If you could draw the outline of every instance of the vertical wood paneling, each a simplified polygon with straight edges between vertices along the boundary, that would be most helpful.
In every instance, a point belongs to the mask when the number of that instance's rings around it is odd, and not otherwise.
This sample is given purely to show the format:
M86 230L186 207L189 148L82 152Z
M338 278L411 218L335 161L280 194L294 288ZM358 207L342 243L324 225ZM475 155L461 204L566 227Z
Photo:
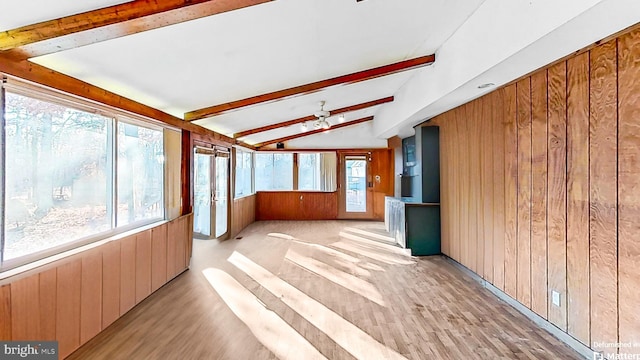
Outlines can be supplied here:
M175 253L176 261L175 259L177 274L181 273L185 268L186 240L185 242L186 234L186 217L183 216L175 220L176 242L175 244L176 248Z
M119 241L113 241L101 247L103 255L102 288L102 329L106 328L120 316L120 292L121 270L121 250Z
M529 77L517 82L517 118L518 158L517 187L518 191L517 224L517 300L526 306L531 308L531 184L532 145L531 130L531 82Z
M56 268L43 271L39 275L39 290L40 334L39 340L45 340L52 341L56 339L56 319L57 297L57 272Z
M470 170L469 174L470 198L470 205L469 210L471 214L476 214L480 216L469 216L469 235L472 243L471 252L475 266L474 271L482 276L484 273L484 263L482 258L483 254L482 205L480 163L481 159L480 152L480 140L478 135L481 130L480 115L481 111L480 102L476 100L470 103L470 114L472 114L469 120L470 127L469 140L470 138L469 155L469 162Z
M31 340L40 338L40 332L39 279L39 275L35 274L16 281L11 284L11 299L12 321L12 340Z
M0 340L12 340L12 320L11 297L11 285L2 285L0 288L0 319L3 319L0 322Z
M547 226L548 240L548 284L549 288L548 315L548 320L561 329L567 332L567 288L566 284L567 270L566 216L567 212L566 199L567 201L566 181L567 165L566 167L567 154L566 138L567 134L566 111L567 88L566 75L566 62L562 62L548 69L548 204L548 222ZM550 293L553 289L560 294L560 306L552 305Z
M531 76L531 103L532 123L531 127L532 137L532 166L531 219L531 309L544 318L548 317L547 286L547 167L548 163L547 154L547 75L546 71L540 71Z
M517 103L516 84L505 87L504 101L505 147L505 256L505 266L504 270L505 278L505 292L513 298L517 298L517 259L518 255L517 242L518 214L518 189L517 184L518 168L517 161L518 157L517 118Z
M442 202L443 247L450 256L488 280L491 272L495 285L586 345L609 343L640 343L640 194L640 110L640 26L615 39L545 68L508 86L431 119L441 127L441 157L448 166L442 168ZM628 354L628 348L595 348L610 353ZM492 122L492 138L486 139L486 122ZM560 294L559 305L552 304L552 290ZM492 181L491 192L485 185Z
M81 316L80 342L84 343L100 332L102 328L102 273L103 267L101 250L93 250L82 256L81 293L81 308L80 312Z
M591 324L592 342L618 342L617 309L617 164L617 56L616 39L595 48L591 51L590 92L590 261L591 299Z
M151 290L152 292L158 289L167 282L167 225L164 224L151 230L152 235L151 236L152 240L151 249L152 254L151 263L152 272L151 273Z
M18 278L5 285L0 286L0 340L58 340L60 358L64 358L116 320L121 314L121 302L124 309L135 304L136 296L141 294L136 286L139 282L146 283L143 293L151 286L153 244L162 244L154 248L160 259L153 272L157 269L159 274L155 286L160 287L166 279L166 223L159 227L120 239L112 241L100 246L47 265L46 269L34 274ZM181 263L185 264L190 253L192 214L181 218L175 234L183 249ZM146 263L143 271L135 265ZM136 254L140 254L140 259L136 259Z
M481 140L480 145L481 163L480 167L481 173L482 199L480 205L482 208L483 236L483 244L479 251L483 253L483 262L484 278L491 283L495 282L493 277L494 271L493 255L494 249L494 230L493 226L494 208L494 180L493 149L494 145L492 136L482 136L491 132L493 128L493 118L492 106L495 93L491 93L487 98L486 101L476 100L482 106L481 120L481 130L477 137Z
M136 303L136 256L136 235L132 235L120 240L120 246L121 252L120 259L121 263L120 282L120 316L121 316L131 309Z
M477 270L475 259L475 238L471 233L472 224L471 220L472 206L475 207L475 199L472 198L471 182L470 177L472 167L471 164L471 147L468 140L464 147L465 152L461 158L461 165L463 172L466 176L462 176L462 197L463 201L462 214L464 220L462 224L462 241L463 263L473 271ZM467 121L461 124L461 129L464 139L471 139L471 128L474 121ZM469 119L472 117L471 103L463 105L464 118Z
M173 279L178 273L178 268L176 256L176 245L179 236L176 225L177 220L173 220L167 224L167 280Z
M568 333L586 344L590 344L590 322L589 237L589 83L589 53L584 53L568 60L567 65L567 239L567 317Z
M63 264L57 267L57 302L56 325L56 337L59 343L59 353L61 358L66 357L80 346L81 300L81 290L82 264L80 259Z
M152 262L151 257L152 253L151 234L151 230L147 230L136 234L136 248L135 255L136 253L135 270L135 282L136 288L135 295L136 303L138 303L147 297L151 292L151 268Z
M494 251L493 255L494 263L493 267L494 273L494 286L502 290L505 288L504 279L505 275L504 271L505 265L505 236L506 232L505 225L505 147L504 138L505 134L504 115L504 89L498 89L494 94L491 105L492 109L493 125L493 187L494 208L493 221L493 239Z
M619 271L619 342L624 343L640 343L640 204L640 29L619 38L618 46L618 85L618 112L619 116L618 147L618 171L619 185L618 189L619 221L619 257L618 261Z

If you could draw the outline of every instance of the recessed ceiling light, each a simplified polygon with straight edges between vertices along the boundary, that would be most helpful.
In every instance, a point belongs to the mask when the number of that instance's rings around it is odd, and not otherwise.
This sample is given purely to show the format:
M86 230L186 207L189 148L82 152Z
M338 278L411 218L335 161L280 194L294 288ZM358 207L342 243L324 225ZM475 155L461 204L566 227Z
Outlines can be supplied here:
M481 89L487 88L491 87L495 85L494 83L486 83L479 85L478 88Z

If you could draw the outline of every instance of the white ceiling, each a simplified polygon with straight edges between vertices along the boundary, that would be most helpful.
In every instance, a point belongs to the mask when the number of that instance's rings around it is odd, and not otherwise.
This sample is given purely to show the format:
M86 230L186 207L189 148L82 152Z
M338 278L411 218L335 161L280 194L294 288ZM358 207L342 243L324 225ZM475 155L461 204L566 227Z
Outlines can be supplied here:
M84 0L80 1L76 0L23 0L19 1L2 1L0 4L1 9L0 14L0 31L5 31L28 25L59 18L105 7L127 2L128 1L102 0Z
M475 0L405 0L401 2L378 0L276 0L271 2L33 59L40 64L180 117L186 112L371 68L436 52L436 63L431 66L355 84L340 86L302 96L251 107L195 122L203 126L228 135L241 131L306 116L316 111L320 100L327 100L326 109L333 109L395 95L395 102L347 114L348 120L375 114L374 124L368 123L289 141L288 146L300 148L380 147L386 144L385 139L395 135L408 136L416 124L492 90L478 90L479 83L492 82L499 86L640 21L640 1L634 0ZM27 0L18 5L3 6L0 16L0 26L10 28L119 2L109 1L59 1ZM298 125L246 137L249 144L300 133Z
M180 117L186 112L214 105L330 78L433 53L440 47L473 12L483 0L406 0L401 3L391 1L369 0L358 3L354 0L277 0L263 4L32 59L40 64ZM227 134L312 114L317 109L319 100L326 100L328 109L351 105L392 95L407 81L412 72L408 72L353 85L338 87L309 95L245 109L197 123Z

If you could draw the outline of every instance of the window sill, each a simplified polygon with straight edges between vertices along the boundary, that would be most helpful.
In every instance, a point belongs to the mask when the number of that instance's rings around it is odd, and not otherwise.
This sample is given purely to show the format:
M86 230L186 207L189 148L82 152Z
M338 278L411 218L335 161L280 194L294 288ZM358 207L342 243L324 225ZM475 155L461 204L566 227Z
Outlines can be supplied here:
M234 197L234 201L235 200L243 199L249 197L254 196L256 195L255 191L254 193L243 195L236 197Z

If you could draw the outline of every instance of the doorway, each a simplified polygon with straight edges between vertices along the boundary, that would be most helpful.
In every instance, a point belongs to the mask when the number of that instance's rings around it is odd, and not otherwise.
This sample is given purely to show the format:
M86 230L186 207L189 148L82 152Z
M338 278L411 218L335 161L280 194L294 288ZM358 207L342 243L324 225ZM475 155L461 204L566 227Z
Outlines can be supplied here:
M201 147L195 147L194 153L194 235L200 238L208 239L224 237L228 233L229 203L229 152L221 150Z
M343 154L341 157L341 180L340 203L339 210L341 218L349 219L368 218L372 218L372 184L370 178L370 167L369 156L366 154Z

